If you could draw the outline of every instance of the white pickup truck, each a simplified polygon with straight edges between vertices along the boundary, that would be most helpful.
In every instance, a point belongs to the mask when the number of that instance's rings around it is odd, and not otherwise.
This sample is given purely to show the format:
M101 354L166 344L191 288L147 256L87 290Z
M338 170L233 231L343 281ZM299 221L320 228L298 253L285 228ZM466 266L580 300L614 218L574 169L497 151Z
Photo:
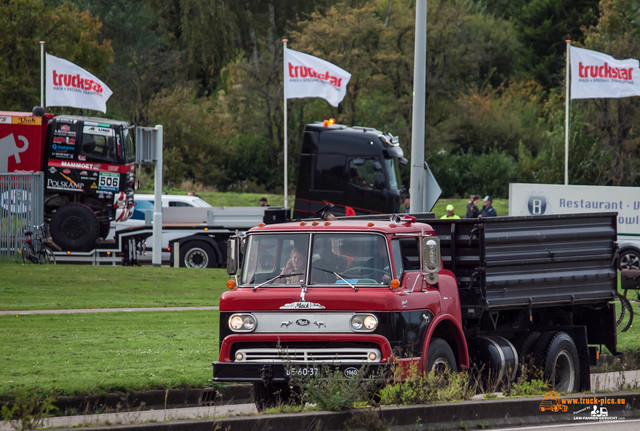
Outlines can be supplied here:
M226 240L238 230L244 231L263 223L285 221L287 209L278 207L214 207L197 196L179 195L162 195L162 262L169 265L203 268L222 267L226 260ZM125 222L114 223L111 230L113 232L134 227L144 226L151 227L153 222L154 194L137 194L133 197L136 203L132 217ZM138 260L144 262L151 259L152 239L150 236L145 243L145 250Z

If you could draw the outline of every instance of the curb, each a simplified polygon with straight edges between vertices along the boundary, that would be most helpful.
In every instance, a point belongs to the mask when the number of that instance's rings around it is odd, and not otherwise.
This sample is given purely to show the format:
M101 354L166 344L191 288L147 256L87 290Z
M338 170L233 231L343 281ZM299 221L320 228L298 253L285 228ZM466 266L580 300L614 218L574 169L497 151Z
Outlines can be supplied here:
M62 412L69 412L73 414L91 414L96 411L111 412L109 411L144 410L201 406L210 406L222 404L252 403L251 385L229 385L219 388L212 387L197 389L180 389L158 390L130 393L112 393L101 395L69 396L57 397L53 404Z
M376 428L391 429L409 428L418 430L425 429L451 430L462 429L484 429L497 426L508 426L572 423L588 421L599 422L640 418L640 393L621 392L602 395L593 395L587 394L562 398L594 400L608 407L610 416L601 419L589 417L590 407L588 403L570 406L567 412L541 412L539 408L543 397L501 400L492 400L470 401L411 406L397 406L351 410L343 412L307 412L288 414L266 414L238 417L229 417L210 419L194 419L175 421L90 427L94 431L118 430L145 431L209 431L213 429L222 429L230 431L276 430L291 429L355 430ZM624 404L611 405L606 402L607 399L624 399ZM64 430L73 431L75 428L61 428Z

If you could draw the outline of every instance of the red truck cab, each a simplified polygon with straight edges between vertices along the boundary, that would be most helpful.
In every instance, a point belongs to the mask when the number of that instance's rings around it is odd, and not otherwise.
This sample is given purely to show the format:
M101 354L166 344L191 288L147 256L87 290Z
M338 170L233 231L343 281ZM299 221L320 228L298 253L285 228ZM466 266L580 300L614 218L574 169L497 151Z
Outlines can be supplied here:
M429 224L417 223L412 216L397 216L386 221L305 221L262 226L251 229L242 240L232 240L228 257L230 273L236 272L240 246L245 251L240 273L236 275L237 288L222 295L220 303L220 359L213 363L215 381L245 381L254 383L256 402L259 408L268 406L275 392L283 390L291 376L314 376L324 364L336 366L349 378L358 373L364 365L372 374L384 370L391 362L414 362L422 371L445 365L455 369L468 367L469 359L461 322L461 312L456 280L452 272L443 270L438 240Z

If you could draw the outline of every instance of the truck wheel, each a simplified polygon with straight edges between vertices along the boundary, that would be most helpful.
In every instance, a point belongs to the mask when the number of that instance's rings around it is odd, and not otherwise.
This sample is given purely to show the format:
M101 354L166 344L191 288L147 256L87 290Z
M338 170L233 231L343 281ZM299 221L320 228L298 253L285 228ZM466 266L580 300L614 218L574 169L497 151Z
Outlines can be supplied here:
M440 338L432 338L428 348L426 372L434 370L438 373L443 373L448 368L450 371L457 372L457 366L454 353L448 343L444 340Z
M638 251L631 249L625 249L620 252L620 256L619 269L627 269L640 270L640 254Z
M88 206L78 203L70 203L59 208L53 215L50 225L50 233L54 242L63 250L80 251L87 251L93 249L99 234L99 223L96 215Z
M256 407L258 411L264 411L265 409L272 408L286 403L290 400L291 391L288 383L270 383L266 384L262 382L253 383L253 394Z
M580 389L580 364L576 346L570 335L565 332L555 332L546 345L544 355L540 358L541 362L541 368L544 374L544 378L559 392L574 392Z
M217 267L217 255L210 245L203 241L191 241L180 245L180 266L191 268L212 268Z

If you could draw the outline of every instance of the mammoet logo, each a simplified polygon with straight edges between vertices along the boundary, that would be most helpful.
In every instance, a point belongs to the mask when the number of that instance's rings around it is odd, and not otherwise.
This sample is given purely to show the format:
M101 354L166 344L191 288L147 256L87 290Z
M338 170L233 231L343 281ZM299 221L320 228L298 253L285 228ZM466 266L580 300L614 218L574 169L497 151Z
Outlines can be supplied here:
M9 158L14 157L16 164L21 164L20 154L26 151L29 147L29 143L26 137L18 135L15 139L13 134L9 134L9 135L0 139L0 172L8 172L9 166ZM17 141L22 142L22 146L17 146Z

